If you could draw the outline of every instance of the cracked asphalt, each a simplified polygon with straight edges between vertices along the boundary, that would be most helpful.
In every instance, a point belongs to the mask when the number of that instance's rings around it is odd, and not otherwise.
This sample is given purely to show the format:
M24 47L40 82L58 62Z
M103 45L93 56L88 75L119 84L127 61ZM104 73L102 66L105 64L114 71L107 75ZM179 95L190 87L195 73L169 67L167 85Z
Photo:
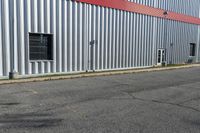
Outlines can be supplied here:
M0 87L0 133L200 133L200 67L195 67L191 68L165 71L149 72L142 73L107 76L62 80L39 82L2 85Z

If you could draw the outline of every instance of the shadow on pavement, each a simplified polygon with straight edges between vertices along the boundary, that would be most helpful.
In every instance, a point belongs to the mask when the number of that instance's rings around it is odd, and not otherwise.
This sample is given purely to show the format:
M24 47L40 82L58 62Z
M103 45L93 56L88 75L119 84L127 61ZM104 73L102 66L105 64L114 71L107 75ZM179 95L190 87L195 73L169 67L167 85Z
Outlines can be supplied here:
M52 115L50 114L31 113L30 113L26 113L22 114L7 114L0 116L0 128L42 128L56 126L60 124L63 120L61 119L56 118L52 118Z

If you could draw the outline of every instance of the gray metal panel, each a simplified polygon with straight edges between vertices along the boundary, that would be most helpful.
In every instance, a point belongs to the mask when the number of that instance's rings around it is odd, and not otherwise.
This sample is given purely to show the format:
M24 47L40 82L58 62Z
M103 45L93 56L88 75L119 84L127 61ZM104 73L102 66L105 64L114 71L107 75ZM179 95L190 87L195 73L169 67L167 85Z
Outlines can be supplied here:
M199 43L197 39L198 37L198 26L196 25L184 23L176 21L165 20L163 19L158 19L158 24L156 36L158 37L157 42L157 49L162 48L166 49L167 51L167 60L169 64L171 60L173 62L171 63L177 64L187 62L187 61L189 58L189 44L192 43L199 45ZM173 46L170 46L170 44L173 44ZM167 25L167 27L163 26L166 25Z
M10 27L9 22L10 24L9 17L9 1L7 0L2 0L0 1L1 5L1 29L2 33L1 35L1 39L0 41L3 41L0 43L2 46L1 45L2 52L1 50L2 56L1 55L2 60L2 67L3 65L1 72L5 76L7 76L9 71L10 71Z
M3 54L3 50L2 52L3 48L2 35L3 31L2 30L2 25L3 27L2 22L2 17L0 17L0 76L3 76L3 66L4 68L3 64L4 66L3 59L4 55ZM4 15L2 13L2 1L0 1L0 16Z
M90 45L89 50L89 69L93 70L114 69L136 67L149 66L153 65L152 61L153 33L153 24L154 20L152 16L141 15L137 14L113 9L109 9L102 7L97 7L90 4L88 13L89 15L88 19L89 31L89 41Z
M141 4L148 6L150 6L154 7L155 3L157 0L126 0L128 1L136 3Z
M181 13L192 16L199 17L199 15L200 1L198 0L129 0L127 1L134 2L140 4L147 5L145 6L150 6L163 9L166 10L175 12L180 13ZM154 4L157 3L159 4Z
M197 47L196 56L197 54L196 62L200 62L200 35L199 37L200 33L200 26L198 26L198 34L197 43Z
M84 71L85 58L83 60L85 53L84 47L85 37L85 26L86 5L81 3L76 3L71 1L61 0L36 0L32 1L28 0L9 1L5 0L0 0L1 8L1 27L2 33L6 33L0 35L2 42L0 43L1 57L3 62L1 65L0 75L7 75L12 69L20 73L20 75L31 74L40 74L56 72ZM28 37L28 33L42 33L53 34L54 38L54 61L29 61L29 51L28 46L29 42ZM12 52L9 52L10 46L12 47ZM10 63L12 63L12 67L10 70ZM10 59L10 53L12 53L12 57ZM11 17L9 20L9 15L9 13ZM12 31L10 34L10 28Z
M198 0L191 0L193 1L189 0L169 0L165 1L159 0L158 3L159 3L158 6L159 4L158 8L161 8L167 10L176 12L185 14L197 17L199 17L199 10L198 12L200 5L200 1Z

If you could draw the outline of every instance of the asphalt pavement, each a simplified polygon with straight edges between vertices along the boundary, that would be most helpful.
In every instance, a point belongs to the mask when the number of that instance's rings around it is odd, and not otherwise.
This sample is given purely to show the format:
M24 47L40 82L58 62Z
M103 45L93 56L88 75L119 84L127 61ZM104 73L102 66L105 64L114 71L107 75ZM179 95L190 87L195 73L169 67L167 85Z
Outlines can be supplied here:
M194 67L192 68L171 70L139 73L118 75L82 78L62 80L56 80L41 82L24 83L0 85L0 133L200 133L200 67Z

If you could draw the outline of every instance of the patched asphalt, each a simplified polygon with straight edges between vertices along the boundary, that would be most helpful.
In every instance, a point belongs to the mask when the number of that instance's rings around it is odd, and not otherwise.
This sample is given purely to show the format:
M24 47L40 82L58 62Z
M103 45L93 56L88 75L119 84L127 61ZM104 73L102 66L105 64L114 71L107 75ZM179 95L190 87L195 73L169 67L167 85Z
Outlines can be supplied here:
M139 73L118 75L81 78L75 79L59 80L40 82L24 83L0 85L0 133L200 133L200 67L194 67L192 68L171 70Z

